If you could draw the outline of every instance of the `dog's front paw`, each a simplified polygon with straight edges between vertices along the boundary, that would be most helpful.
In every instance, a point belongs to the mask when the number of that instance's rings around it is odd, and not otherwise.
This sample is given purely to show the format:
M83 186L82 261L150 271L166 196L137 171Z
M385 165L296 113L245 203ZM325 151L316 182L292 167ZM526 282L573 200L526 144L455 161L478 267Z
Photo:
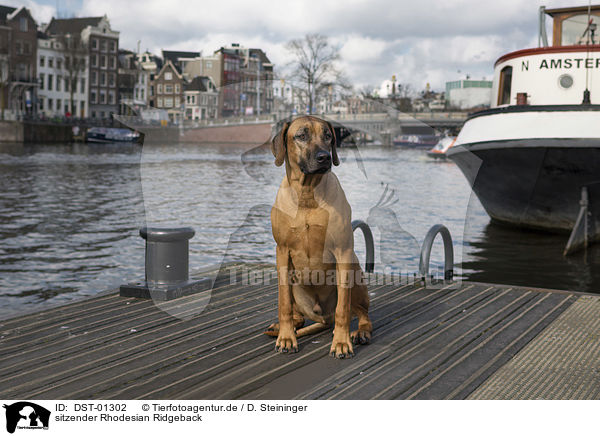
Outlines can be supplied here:
M277 338L275 348L277 352L284 353L294 353L298 352L298 347L296 335L293 330L287 330L280 329L279 334Z
M351 340L349 334L341 335L343 334L338 335L334 333L334 338L330 350L330 355L339 359L342 359L354 356L353 348Z

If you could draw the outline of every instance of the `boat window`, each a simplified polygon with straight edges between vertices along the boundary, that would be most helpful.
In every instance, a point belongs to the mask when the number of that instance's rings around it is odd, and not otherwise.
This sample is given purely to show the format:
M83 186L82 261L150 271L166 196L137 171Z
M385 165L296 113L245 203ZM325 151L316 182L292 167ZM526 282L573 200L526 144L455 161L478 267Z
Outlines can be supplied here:
M567 18L562 22L561 45L586 45L588 42L592 44L599 44L599 39L598 35L586 30L588 26L588 18L587 14L580 14ZM600 27L600 17L591 14L591 19L593 23Z
M499 88L498 101L498 105L503 105L510 104L511 89L512 75L512 66L507 66L502 69L500 73Z

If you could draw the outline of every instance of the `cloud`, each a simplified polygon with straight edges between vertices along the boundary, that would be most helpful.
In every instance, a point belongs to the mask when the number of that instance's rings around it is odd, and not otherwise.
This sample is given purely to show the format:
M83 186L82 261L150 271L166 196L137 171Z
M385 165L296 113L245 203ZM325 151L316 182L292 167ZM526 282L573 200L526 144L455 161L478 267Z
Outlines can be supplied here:
M26 7L31 13L33 17L38 24L44 23L48 23L56 13L56 8L52 6L39 3L32 0L3 0L2 3L3 5L18 8L22 6Z
M176 49L211 53L220 47L235 42L243 45L263 48L279 70L290 60L285 48L287 41L315 32L324 34L341 47L341 65L349 79L358 86L369 84L378 85L395 74L399 80L421 90L427 82L437 89L443 88L446 81L468 74L477 78L491 75L494 60L503 53L537 44L538 6L559 7L572 5L572 0L507 0L500 2L473 0L421 0L417 2L410 0L314 0L294 1L244 0L212 1L172 0L167 3L161 0L63 0L60 8L71 7L71 16L108 16L114 29L120 31L120 47L135 50L139 40L142 48L157 53L162 49ZM38 20L48 22L55 8L28 0L17 3L28 5ZM11 0L4 1L9 4L18 4Z

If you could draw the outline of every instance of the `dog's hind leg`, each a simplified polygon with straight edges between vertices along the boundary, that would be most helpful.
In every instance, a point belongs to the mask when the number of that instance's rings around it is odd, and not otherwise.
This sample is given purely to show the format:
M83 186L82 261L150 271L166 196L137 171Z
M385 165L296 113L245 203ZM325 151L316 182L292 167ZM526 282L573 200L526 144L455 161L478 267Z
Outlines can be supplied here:
M315 323L300 329L296 331L297 337L299 337L306 336L312 334L320 332L330 328L330 326L326 324L320 323Z
M305 320L303 314L298 311L295 302L293 308L293 321L295 329L300 329L304 326ZM277 337L279 333L279 323L272 323L264 332L267 336Z

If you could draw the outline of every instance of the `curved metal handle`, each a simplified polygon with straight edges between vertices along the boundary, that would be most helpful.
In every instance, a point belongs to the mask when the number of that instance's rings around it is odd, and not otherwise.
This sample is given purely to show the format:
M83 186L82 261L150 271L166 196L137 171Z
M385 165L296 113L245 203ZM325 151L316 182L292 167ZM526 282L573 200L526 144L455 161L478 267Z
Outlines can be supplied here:
M442 235L444 246L444 280L452 280L453 276L453 265L454 261L452 239L449 231L445 226L438 224L430 228L430 229L425 237L422 247L420 257L419 271L422 278L427 278L429 271L430 256L433 243L438 233Z
M374 251L374 242L372 233L370 228L367 223L361 220L355 220L351 222L353 232L358 228L360 228L364 236L366 248L366 253L365 272L370 273L374 271L374 262L375 258Z

